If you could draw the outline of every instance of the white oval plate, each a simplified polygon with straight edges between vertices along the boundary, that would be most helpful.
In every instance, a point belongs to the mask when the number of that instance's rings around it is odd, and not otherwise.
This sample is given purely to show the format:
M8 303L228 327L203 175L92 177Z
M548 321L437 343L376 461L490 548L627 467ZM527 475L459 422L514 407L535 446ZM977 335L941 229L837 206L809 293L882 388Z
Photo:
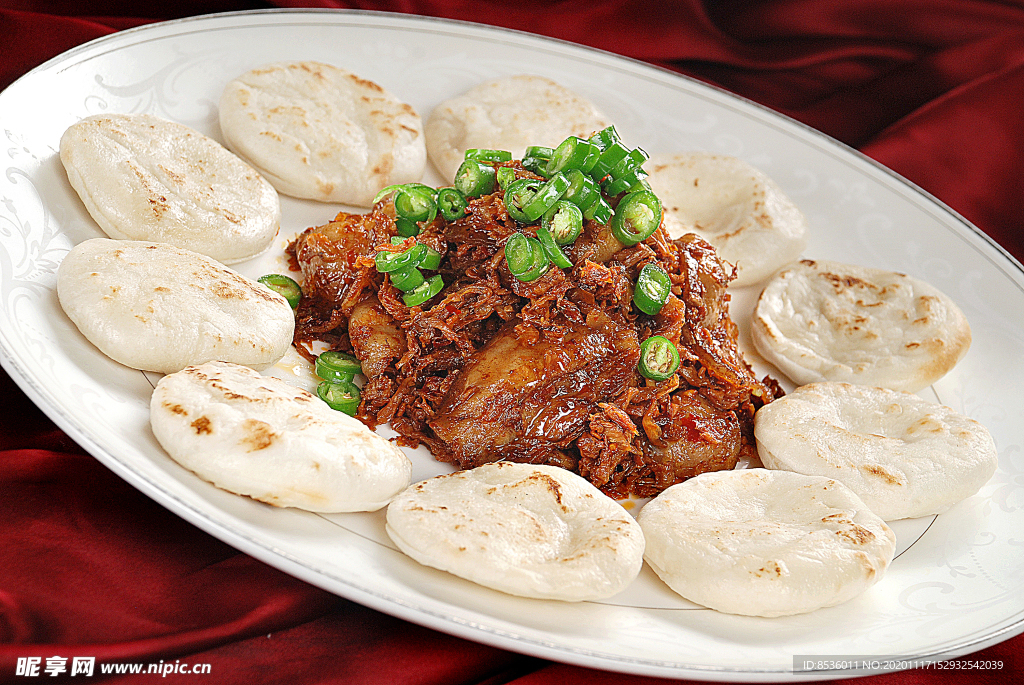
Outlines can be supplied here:
M1024 631L1024 579L1019 562L1024 544L1024 440L1024 273L1019 265L968 223L896 175L814 131L728 94L644 64L566 43L475 25L397 15L341 12L278 11L201 17L126 31L80 46L40 67L0 94L4 164L0 182L0 344L3 366L50 417L106 466L170 510L239 549L320 587L381 611L458 636L549 659L627 673L715 680L774 681L856 675L856 671L803 666L800 656L887 655L928 658L969 653ZM148 427L148 401L155 378L113 363L90 345L64 315L55 299L55 268L73 244L101 234L68 183L56 152L62 132L81 117L102 112L147 112L182 122L220 140L216 105L225 82L249 69L272 61L298 59L331 62L377 82L427 115L437 103L491 77L527 72L548 76L591 99L614 122L625 140L654 153L703 149L740 156L771 175L805 211L812 231L807 255L899 270L929 281L958 301L972 324L975 344L953 372L925 394L981 421L991 430L1000 451L1000 471L981 492L943 515L896 525L899 557L881 583L848 604L789 618L761 619L718 614L679 599L647 568L629 589L608 601L573 604L513 598L416 564L396 550L383 531L383 513L322 516L272 507L219 491L173 463L158 447ZM282 247L295 232L331 219L339 208L283 198L283 233L269 254L240 266L251 277L284 267ZM413 454L416 480L449 470L422 451ZM737 291L732 315L744 325L756 293Z

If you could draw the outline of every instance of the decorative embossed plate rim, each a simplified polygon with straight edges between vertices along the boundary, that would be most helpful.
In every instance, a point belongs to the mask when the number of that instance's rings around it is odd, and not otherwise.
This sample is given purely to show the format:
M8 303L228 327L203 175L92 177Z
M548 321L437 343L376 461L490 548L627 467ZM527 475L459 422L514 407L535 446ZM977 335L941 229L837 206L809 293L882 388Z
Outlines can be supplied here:
M72 50L31 72L0 95L4 172L0 178L0 361L22 388L54 421L114 472L173 512L257 558L356 602L454 635L558 661L635 674L714 680L776 681L857 676L860 670L800 667L793 657L870 655L925 659L967 654L1024 630L1024 578L1019 570L1024 487L1020 407L1024 405L1024 270L974 227L904 180L823 135L731 95L665 71L605 53L535 36L464 23L371 12L273 11L200 17L125 31ZM647 568L633 586L609 601L572 604L511 598L416 564L399 553L383 534L383 513L323 516L273 508L221 492L178 467L157 446L148 428L148 397L155 377L123 368L97 352L62 314L54 294L55 268L71 245L100 234L67 182L55 152L62 131L81 116L104 111L145 111L180 121L219 139L215 104L225 81L250 68L283 58L329 61L374 80L427 114L435 104L489 77L526 72L549 76L592 99L626 137L653 152L704 149L741 156L774 177L807 214L813 235L806 254L900 270L928 280L958 301L974 327L973 349L952 373L924 393L982 421L993 432L1000 454L1000 469L984 490L941 516L896 524L900 553L882 582L850 603L806 615L772 620L722 615L676 598ZM252 276L282 267L281 246L297 231L330 218L338 208L285 198L282 237L269 253L239 267ZM734 291L733 312L743 328L757 291ZM417 480L447 470L421 451L413 455ZM303 383L285 363L275 373Z

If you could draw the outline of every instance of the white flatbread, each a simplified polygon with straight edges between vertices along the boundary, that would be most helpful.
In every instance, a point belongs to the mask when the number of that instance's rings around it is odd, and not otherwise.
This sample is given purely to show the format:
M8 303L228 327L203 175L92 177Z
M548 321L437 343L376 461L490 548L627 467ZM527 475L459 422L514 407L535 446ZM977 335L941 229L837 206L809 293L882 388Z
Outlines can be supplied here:
M203 255L163 243L96 238L77 245L65 257L57 271L57 295L62 308L87 339L109 357L131 368L167 373L212 360L230 361L261 369L276 363L291 346L294 328L294 313L284 297Z
M653 155L643 167L650 173L648 181L665 208L664 227L673 239L688 233L695 233L713 245L721 258L737 268L737 277L730 285L745 286L761 282L789 263L799 258L806 245L807 224L804 215L772 179L746 162L735 157L704 152Z
M69 127L60 141L60 156L69 180L98 226L111 238L165 242L213 257L223 263L235 263L265 252L278 232L281 213L277 191L254 169L212 139L184 125L144 114L114 114L91 116Z
M387 533L399 548L416 561L509 594L535 598L580 601L607 598L624 589L641 570L644 539L638 524L621 506L578 475L557 467L496 461L470 470L440 476L415 484L394 499L387 511Z
M776 275L765 287L758 300L752 320L752 338L759 352L798 385L823 381L849 382L912 392L925 388L950 371L968 350L972 337L966 317L950 298L922 280L895 272L821 260L802 260Z
M220 124L227 146L256 167L280 192L294 197L368 207L376 193L386 185L420 180L427 160L421 119L414 109L377 84L338 67L311 61L273 63L251 70L226 85L220 100Z
M157 385L151 398L151 424L155 437L174 460L207 481L227 491L281 507L294 507L316 512L373 511L379 509L410 483L411 461L402 451L349 415L334 410L316 396L276 378L264 376L247 367L221 362L211 362L164 376Z
M871 510L886 521L937 514L977 492L993 475L997 466L997 453L992 437L981 424L942 405L928 402L908 393L841 383L818 383L804 386L760 409L755 416L755 433L759 455L765 467L833 478L844 483L859 496Z
M444 179L452 181L467 149L478 148L507 150L519 159L528 146L555 147L571 135L586 136L611 124L588 100L550 79L533 75L517 75L484 82L458 96L440 103L430 114L425 127L429 157Z
M830 479L762 469L743 469L706 473L668 488L644 506L637 517L647 541L645 560L668 586L689 601L726 613L770 617L804 613L846 602L881 580L895 553L895 534L843 484Z

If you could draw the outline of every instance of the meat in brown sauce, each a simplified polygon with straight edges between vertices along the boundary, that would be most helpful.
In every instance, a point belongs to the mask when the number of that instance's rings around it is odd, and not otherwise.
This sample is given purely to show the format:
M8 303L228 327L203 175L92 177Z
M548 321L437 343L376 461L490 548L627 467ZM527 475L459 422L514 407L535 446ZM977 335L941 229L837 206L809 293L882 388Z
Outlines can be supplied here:
M296 344L310 358L309 346L316 339L360 357L367 380L358 417L371 427L388 422L406 445L427 444L436 458L466 468L497 460L553 464L579 472L611 496L652 496L667 487L705 471L733 468L741 457L754 457L753 420L754 411L782 393L774 379L757 380L737 349L737 328L729 317L727 285L732 276L707 242L692 234L671 241L662 228L641 244L624 248L605 226L589 221L581 237L565 251L575 266L565 270L554 267L536 281L524 283L511 276L503 257L504 242L517 230L532 235L536 227L518 225L506 213L500 193L471 200L466 216L450 223L437 218L415 238L441 252L445 290L422 307L406 307L398 290L373 265L377 250L402 250L390 242L396 231L391 204L383 200L367 215L340 214L330 223L304 231L289 249L304 274L304 296L297 312ZM632 288L641 267L656 260L672 277L670 300L655 317L642 314L631 305ZM653 334L666 337L676 344L682 361L677 374L661 383L647 380L638 373L639 343Z

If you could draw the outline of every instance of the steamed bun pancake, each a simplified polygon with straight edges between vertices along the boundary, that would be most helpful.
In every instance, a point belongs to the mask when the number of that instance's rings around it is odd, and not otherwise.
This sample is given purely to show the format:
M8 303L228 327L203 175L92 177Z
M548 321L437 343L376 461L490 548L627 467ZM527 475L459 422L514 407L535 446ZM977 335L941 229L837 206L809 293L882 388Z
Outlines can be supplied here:
M264 376L247 367L223 362L208 362L163 377L156 386L150 404L151 427L158 441L175 461L220 488L279 507L293 507L316 512L375 511L409 484L412 464L402 451L354 418L334 410L316 396L273 377Z
M752 321L752 338L759 352L798 385L826 381L847 382L911 392L921 390L948 373L967 352L972 338L967 319L951 298L924 281L896 272L822 260L802 260L777 273L765 286L756 305Z
M704 152L653 155L645 165L651 187L661 200L665 211L664 227L673 239L688 233L695 233L713 245L721 258L736 268L737 274L731 285L744 286L762 282L784 266L799 258L806 245L807 223L801 211L771 178L741 159Z
M186 126L145 114L94 115L69 127L60 140L60 157L70 182L96 223L111 238L163 242L204 254L228 265L265 252L278 232L281 215L278 195L274 188L250 166L210 138Z
M133 369L169 373L212 360L229 361L259 369L267 368L282 358L291 345L295 323L293 310L283 296L206 256L164 243L97 238L80 243L65 256L57 271L57 295L61 307L88 340L110 358Z
M467 149L476 148L507 150L516 158L520 158L528 146L556 147L566 138L573 135L585 137L612 124L586 98L545 77L523 74L484 82L455 97L443 101L431 113L425 125L429 158L446 181L452 181Z
M895 534L843 484L829 478L763 469L745 469L705 473L666 489L643 507L638 516L646 541L645 560L671 589L690 601L721 612L754 616L773 617L804 613L846 602L881 580L895 553Z
M396 497L388 507L386 531L399 549L418 562L502 592L526 597L572 601L594 600L610 597L628 586L641 570L644 541L639 525L624 508L577 474L554 466L495 461L473 469L436 477L415 484Z
M427 158L421 119L412 107L372 81L332 65L310 61L271 63L244 73L226 85L221 96L219 108L221 130L228 147L259 170L281 193L298 198L368 207L379 190L388 185L420 180Z
M759 409L755 417L755 435L759 456L765 467L832 478L846 484L875 513L886 521L941 513L963 499L976 493L993 475L997 466L997 451L991 435L980 423L943 405L928 402L912 394L878 388L840 383L818 383L803 386Z

